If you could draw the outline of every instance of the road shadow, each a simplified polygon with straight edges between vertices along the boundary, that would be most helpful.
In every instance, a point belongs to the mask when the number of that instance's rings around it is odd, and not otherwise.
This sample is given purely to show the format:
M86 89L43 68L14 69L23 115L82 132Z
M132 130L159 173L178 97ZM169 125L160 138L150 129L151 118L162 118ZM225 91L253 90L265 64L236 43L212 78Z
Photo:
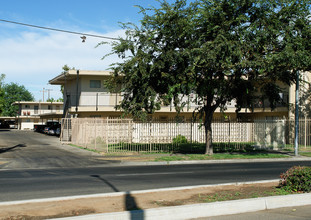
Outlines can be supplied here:
M26 145L24 144L19 144L12 147L2 148L0 148L0 154L10 151L14 150L15 148L22 147L26 147Z
M101 177L98 175L90 175L90 176L98 179L102 181L106 184L113 189L114 192L120 192L115 186L105 179Z
M129 191L127 191L124 200L126 210L130 212L130 219L133 220L144 220L144 210L139 207L136 202L135 197L133 197ZM107 180L103 178L98 175L89 175L102 181L114 190L114 192L120 192L118 188L117 188Z

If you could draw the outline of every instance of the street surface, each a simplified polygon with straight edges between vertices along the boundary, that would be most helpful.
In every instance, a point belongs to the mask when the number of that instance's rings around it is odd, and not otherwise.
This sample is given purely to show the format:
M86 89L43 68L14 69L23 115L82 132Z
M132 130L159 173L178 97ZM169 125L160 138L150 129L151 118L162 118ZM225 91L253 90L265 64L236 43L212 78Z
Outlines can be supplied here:
M267 163L256 163L218 164L184 165L138 166L127 166L72 168L29 169L23 170L0 170L0 201L6 201L19 200L54 197L103 193L127 191L186 186L225 183L277 179L280 173L293 165L311 165L310 160L309 162Z
M108 161L94 153L68 146L61 146L58 142L57 138L48 136L30 131L14 131L0 131L0 161L3 163L0 167L0 201L9 201L67 196L126 191L141 190L174 187L250 181L278 179L281 172L283 172L294 165L306 165L311 166L311 161L273 162L240 163L176 165L136 166L121 166Z

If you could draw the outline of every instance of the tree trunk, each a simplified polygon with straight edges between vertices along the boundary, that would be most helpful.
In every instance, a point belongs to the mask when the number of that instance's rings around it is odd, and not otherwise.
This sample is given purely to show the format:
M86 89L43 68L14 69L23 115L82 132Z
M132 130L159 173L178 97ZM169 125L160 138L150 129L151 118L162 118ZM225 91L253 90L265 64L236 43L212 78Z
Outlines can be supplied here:
M212 135L212 124L213 112L211 113L206 112L204 124L205 130L205 139L206 147L205 154L212 155L213 155Z

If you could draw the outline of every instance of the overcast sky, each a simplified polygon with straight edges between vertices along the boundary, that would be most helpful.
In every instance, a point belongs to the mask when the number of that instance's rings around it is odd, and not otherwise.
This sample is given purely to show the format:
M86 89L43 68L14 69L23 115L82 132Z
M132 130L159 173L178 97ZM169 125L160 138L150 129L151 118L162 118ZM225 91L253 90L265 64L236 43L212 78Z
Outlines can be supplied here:
M100 60L103 56L110 52L110 47L107 45L95 48L97 44L105 39L87 37L86 42L82 43L79 35L75 35L38 29L4 22L0 21L0 73L6 74L5 83L15 82L26 87L34 96L37 101L43 99L42 88L51 89L50 96L56 99L62 97L59 86L48 85L48 81L61 73L64 65L78 69L85 70L107 70L110 64L116 61L117 57L111 57L104 60ZM140 5L146 7L151 5L154 6L158 4L155 0L90 0L86 1L78 0L52 0L2 0L0 10L0 19L53 28L112 37L122 36L124 31L120 29L118 22L129 22L138 23L142 16L134 5ZM45 93L45 100L49 94Z

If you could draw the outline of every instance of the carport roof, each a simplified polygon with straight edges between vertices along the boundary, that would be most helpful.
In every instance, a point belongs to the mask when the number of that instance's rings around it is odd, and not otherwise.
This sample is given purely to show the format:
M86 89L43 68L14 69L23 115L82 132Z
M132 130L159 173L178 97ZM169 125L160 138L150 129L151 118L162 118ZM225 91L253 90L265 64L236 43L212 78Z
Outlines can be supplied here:
M42 105L63 105L63 102L44 102L28 101L14 101L16 102L12 103L12 105L27 104L33 104L37 105L35 104Z
M4 116L0 116L0 120L9 120L16 119L16 117Z
M61 119L63 115L63 113L47 113L43 114L40 114L40 119Z

